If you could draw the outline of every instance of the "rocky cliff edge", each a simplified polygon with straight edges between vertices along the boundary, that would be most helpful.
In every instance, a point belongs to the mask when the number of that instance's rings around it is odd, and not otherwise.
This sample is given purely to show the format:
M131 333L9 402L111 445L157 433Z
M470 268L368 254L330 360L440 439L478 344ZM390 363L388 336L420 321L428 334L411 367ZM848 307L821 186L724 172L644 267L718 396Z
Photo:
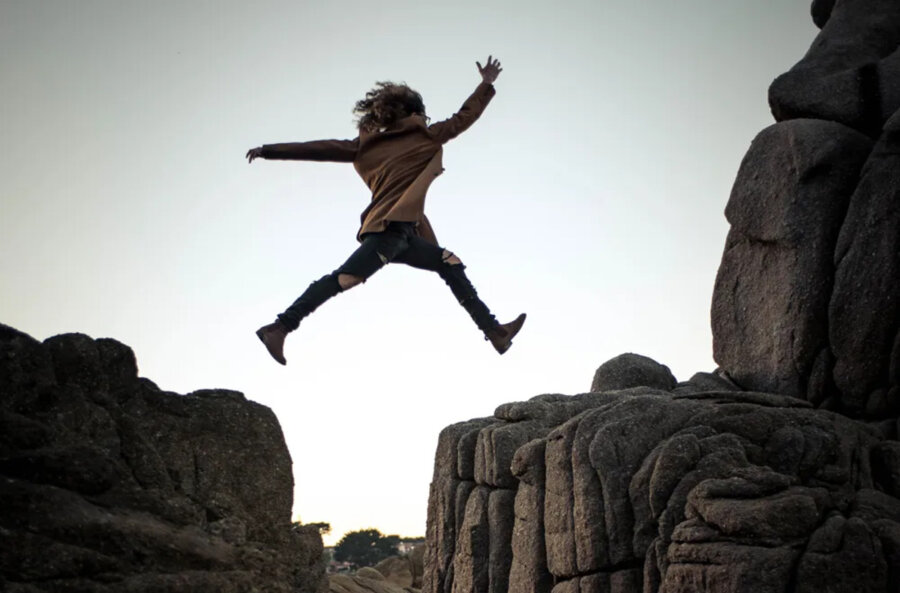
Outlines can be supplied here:
M0 590L18 593L53 591L104 593L184 593L314 592L323 584L322 541L316 529L292 526L290 518L293 493L291 462L278 421L271 410L229 390L202 390L184 396L160 390L152 381L139 377L132 349L112 339L93 339L81 334L59 335L40 342L8 326L0 325L0 501Z

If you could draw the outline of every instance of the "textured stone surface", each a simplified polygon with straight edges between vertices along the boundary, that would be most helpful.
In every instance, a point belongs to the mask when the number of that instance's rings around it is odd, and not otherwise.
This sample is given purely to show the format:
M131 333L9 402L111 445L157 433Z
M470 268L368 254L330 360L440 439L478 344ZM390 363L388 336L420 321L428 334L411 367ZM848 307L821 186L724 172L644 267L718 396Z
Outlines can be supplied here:
M548 571L543 517L544 513L545 455L546 439L535 439L517 450L512 467L512 471L519 481L514 503L514 524L512 538L513 547L509 580L509 590L524 593L536 593L549 590L552 583L552 576Z
M673 391L677 394L699 393L703 392L740 390L740 388L726 372L722 369L717 369L713 372L696 372L689 380L678 383L676 387Z
M0 453L0 573L4 590L38 591L163 592L316 591L323 575L321 538L315 529L290 526L293 483L290 458L277 420L270 410L247 400L240 393L222 390L199 391L186 396L160 391L151 381L138 377L134 355L128 347L109 339L94 340L81 334L65 334L40 342L7 326L0 326Z
M363 568L354 575L332 575L328 577L328 593L418 593L419 590L409 586L402 586L386 580L383 575L373 568Z
M632 353L627 353L618 356L602 364L596 371L591 386L591 392L611 391L636 387L648 387L666 390L670 390L676 387L676 381L669 368L645 356Z
M715 358L724 372L743 388L779 392L806 399L823 408L876 421L895 421L900 410L900 223L897 191L900 169L900 4L891 0L815 0L810 11L822 30L803 59L770 86L770 103L780 123L763 131L752 145L740 169L726 213L732 225L717 279L712 310Z
M373 567L382 574L387 582L403 587L421 588L424 568L423 560L424 556L424 546L416 546L409 554L402 556L394 556L383 560Z
M455 551L469 495L474 488L474 454L477 438L481 429L491 425L494 419L476 419L448 426L439 434L433 478L430 488L426 534L429 545L425 548L424 563L430 569L423 575L423 590L444 591L443 583L453 583Z
M834 381L840 393L842 407L871 416L896 415L900 410L900 403L890 390L900 388L900 207L900 113L890 120L863 171L861 181L851 199L848 212L840 234L834 257L837 269L829 313L829 333L834 359Z
M436 571L426 564L425 592L521 591L527 593L603 591L779 592L813 572L810 583L846 583L855 570L869 570L863 586L886 592L899 553L900 501L892 490L900 468L895 441L885 441L880 431L866 423L816 409L807 402L782 395L731 390L673 394L648 388L573 396L544 396L497 409L516 420L495 418L483 431L504 433L502 424L559 424L516 448L510 469L517 483L515 490L483 482L457 490L466 501L462 511L457 497L433 497L430 508L460 524L450 570ZM861 546L861 552L818 544L828 536ZM427 546L449 546L434 539L430 531ZM829 522L839 519L845 523L821 532ZM512 499L512 514L503 511Z
M777 123L758 134L742 164L726 212L731 228L716 283L712 315L716 370L677 384L668 369L651 360L628 353L599 367L589 393L573 396L549 394L496 407L493 418L451 427L439 443L429 508L428 547L442 562L426 565L424 592L504 591L528 593L678 593L900 592L900 319L900 113L900 4L894 0L813 0L810 13L821 31L804 59L770 86L769 98Z
M712 303L713 357L739 385L747 389L777 392L821 401L825 394L808 391L817 358L828 349L828 310L834 275L833 255L837 237L861 168L871 149L871 142L863 135L838 123L813 120L795 120L772 125L757 136L741 165L725 212L731 226L715 286ZM813 388L823 383L813 381Z
M822 28L807 54L792 69L775 80L769 88L769 103L777 121L799 118L811 118L839 122L869 134L877 134L883 124L900 105L895 91L900 83L900 73L891 58L900 43L900 4L892 0L835 0L831 8L828 2L816 1L812 8L813 16Z

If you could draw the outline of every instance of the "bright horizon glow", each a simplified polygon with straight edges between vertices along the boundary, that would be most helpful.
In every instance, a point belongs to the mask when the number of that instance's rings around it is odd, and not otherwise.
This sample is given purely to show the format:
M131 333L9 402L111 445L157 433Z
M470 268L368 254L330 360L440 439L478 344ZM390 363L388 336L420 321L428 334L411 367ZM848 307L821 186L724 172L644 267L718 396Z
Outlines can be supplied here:
M708 306L728 227L722 213L741 159L754 135L773 122L765 100L768 84L802 57L816 33L806 1L696 0L680 4L618 0L561 2L389 2L377 6L362 2L122 2L110 0L19 2L0 0L0 77L3 81L0 244L0 321L40 339L70 331L120 340L134 349L142 375L179 394L217 386L241 391L277 413L295 464L295 519L331 523L330 546L348 531L373 527L388 535L423 536L434 449L443 426L492 413L497 405L549 392L586 392L597 365L623 352L638 352L669 366L680 381L713 368ZM498 358L436 275L394 265L318 310L287 340L285 369L270 360L252 333L290 303L311 281L336 268L354 249L359 214L369 201L366 189L349 164L244 161L245 150L264 143L354 137L351 107L377 80L405 81L422 94L433 121L451 116L480 80L474 63L492 54L503 62L496 96L480 121L445 147L445 174L432 185L426 210L443 245L461 257L476 288L502 322L525 310L529 319L510 352Z

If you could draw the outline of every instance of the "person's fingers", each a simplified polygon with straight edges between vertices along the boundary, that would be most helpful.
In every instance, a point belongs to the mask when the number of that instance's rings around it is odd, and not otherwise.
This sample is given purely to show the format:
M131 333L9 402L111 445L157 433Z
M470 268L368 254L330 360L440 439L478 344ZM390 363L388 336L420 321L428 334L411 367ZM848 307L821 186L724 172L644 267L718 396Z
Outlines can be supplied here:
M484 72L483 71L483 68L480 62L476 61L476 64L480 73Z

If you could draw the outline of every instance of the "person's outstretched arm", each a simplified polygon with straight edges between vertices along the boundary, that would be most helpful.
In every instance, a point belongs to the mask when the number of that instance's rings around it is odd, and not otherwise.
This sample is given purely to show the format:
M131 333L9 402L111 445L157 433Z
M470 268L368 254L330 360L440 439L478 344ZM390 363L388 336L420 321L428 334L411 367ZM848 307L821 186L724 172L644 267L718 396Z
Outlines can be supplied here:
M322 140L305 142L270 144L251 149L247 152L246 157L250 163L257 158L284 160L302 160L348 162L353 162L358 149L359 139L350 140Z
M456 137L473 124L480 116L496 92L493 85L502 70L499 60L493 60L490 55L486 64L483 68L480 62L476 62L482 81L456 114L446 120L432 124L428 129L434 138L442 144Z

